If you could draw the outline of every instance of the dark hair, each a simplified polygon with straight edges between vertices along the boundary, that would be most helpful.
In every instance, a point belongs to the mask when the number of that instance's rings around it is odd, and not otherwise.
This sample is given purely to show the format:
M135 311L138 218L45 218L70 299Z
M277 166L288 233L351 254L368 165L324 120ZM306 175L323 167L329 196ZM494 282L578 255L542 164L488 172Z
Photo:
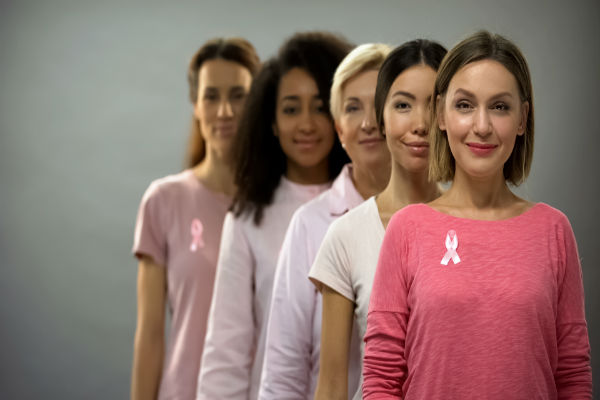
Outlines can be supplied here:
M277 92L281 77L293 68L303 68L316 82L324 108L329 113L330 88L334 73L338 65L351 49L352 45L342 37L326 32L307 32L294 34L280 48L277 56L265 63L253 82L240 120L237 140L234 146L234 154L236 162L235 177L237 192L233 201L232 210L237 217L246 212L253 213L254 223L260 224L264 208L272 202L274 193L287 166L286 157L272 128L275 121ZM333 179L349 159L335 134L334 145L328 157L329 178Z
M460 69L468 64L478 61L489 59L497 62L504 66L514 77L518 87L521 103L528 102L529 106L528 114L524 133L516 137L513 151L504 165L503 172L505 180L516 186L523 182L528 175L532 164L534 139L534 116L533 93L531 78L527 62L519 48L509 40L500 35L490 33L486 31L479 31L465 39L452 48L443 61L436 79L433 98L444 98L451 80ZM434 100L432 110L432 122L430 126L430 137L431 155L429 169L429 179L435 181L448 181L454 179L455 167L455 160L450 150L446 132L439 129L437 118L439 113L438 104Z
M190 100L194 105L197 101L198 96L199 70L204 62L213 59L221 59L238 63L247 69L253 76L260 67L260 61L255 49L247 40L237 37L229 38L217 38L207 41L193 56L188 67L187 78L189 86L189 92ZM205 144L201 133L199 121L193 116L190 136L184 164L186 168L190 168L196 165L204 159L205 155Z
M433 41L422 39L417 39L405 43L393 50L386 58L379 71L376 88L375 99L375 105L376 119L382 133L385 131L383 118L385 102L389 91L393 83L399 75L407 69L416 65L423 64L427 65L437 71L447 51L441 44Z

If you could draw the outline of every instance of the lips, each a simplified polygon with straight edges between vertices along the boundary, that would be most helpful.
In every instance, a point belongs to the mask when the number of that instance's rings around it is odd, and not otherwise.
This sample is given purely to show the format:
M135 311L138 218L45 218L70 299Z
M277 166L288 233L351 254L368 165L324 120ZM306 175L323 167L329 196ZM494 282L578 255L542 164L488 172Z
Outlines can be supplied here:
M376 137L374 138L369 138L361 140L360 139L358 143L361 145L374 145L382 142L385 140L382 138Z
M470 142L471 143L467 143L467 145L473 154L480 156L486 156L491 154L498 146L499 145L482 143Z
M403 142L403 143L408 149L411 154L415 156L426 156L428 153L429 147L429 143L424 141L414 141L412 142Z
M301 139L294 139L293 142L296 145L302 150L308 150L312 149L318 145L320 141L320 139L307 139L303 138Z

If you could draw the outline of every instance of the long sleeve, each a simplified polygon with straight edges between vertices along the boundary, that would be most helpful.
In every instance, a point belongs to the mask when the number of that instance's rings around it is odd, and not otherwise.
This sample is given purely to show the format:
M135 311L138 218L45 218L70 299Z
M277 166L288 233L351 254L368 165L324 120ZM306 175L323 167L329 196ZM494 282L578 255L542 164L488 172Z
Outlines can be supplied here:
M559 399L592 399L592 383L590 361L590 348L584 306L584 298L581 268L575 238L571 227L565 216L558 230L558 244L560 265L558 302L557 311L557 340L558 356L555 380Z
M408 316L407 298L408 294L408 282L403 271L402 265L406 252L406 246L397 237L396 225L393 217L385 234L380 253L371 294L365 339L365 353L363 361L363 399L396 399L402 397L402 387L407 374L405 354L405 344Z
M252 306L254 289L253 282L255 263L240 221L228 212L223 227L217 272L200 372L196 399L209 400L218 400L247 399L250 385L250 376L255 348L255 319Z
M297 213L292 220L286 234L277 265L267 331L265 358L263 366L259 399L297 399L308 398L311 394L311 383L312 369L319 366L313 364L312 356L318 343L313 343L313 321L317 297L316 289L307 278L313 257L309 255L308 233Z

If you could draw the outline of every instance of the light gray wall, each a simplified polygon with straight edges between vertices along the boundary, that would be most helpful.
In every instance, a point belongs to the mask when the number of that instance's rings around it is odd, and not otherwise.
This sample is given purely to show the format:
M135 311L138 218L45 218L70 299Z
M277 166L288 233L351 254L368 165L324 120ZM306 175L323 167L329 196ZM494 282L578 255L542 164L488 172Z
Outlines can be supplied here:
M191 113L185 79L186 64L191 54L204 40L217 35L242 35L253 41L262 56L270 56L285 37L295 31L318 28L338 31L357 43L379 41L395 44L417 37L434 38L449 46L480 27L504 34L518 42L529 60L534 80L536 116L536 147L532 175L520 193L562 209L572 221L582 259L597 389L600 382L600 291L598 209L600 174L598 166L600 94L600 8L597 1L466 1L453 2L415 1L294 1L179 2L121 1L2 1L0 6L0 266L0 398L95 399L122 399L128 396L135 314L135 261L129 254L136 211L142 193L152 179L180 170Z

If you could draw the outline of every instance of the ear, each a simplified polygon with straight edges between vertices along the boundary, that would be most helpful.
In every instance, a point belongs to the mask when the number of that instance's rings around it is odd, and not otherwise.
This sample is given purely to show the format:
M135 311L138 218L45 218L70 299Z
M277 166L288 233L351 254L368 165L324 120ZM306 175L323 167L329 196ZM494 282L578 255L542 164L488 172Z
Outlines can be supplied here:
M520 123L517 134L520 136L524 135L526 129L529 111L530 106L528 101L524 101L521 107L521 118Z
M446 130L445 118L443 106L443 98L439 95L437 95L436 102L436 117L439 129L442 131Z

